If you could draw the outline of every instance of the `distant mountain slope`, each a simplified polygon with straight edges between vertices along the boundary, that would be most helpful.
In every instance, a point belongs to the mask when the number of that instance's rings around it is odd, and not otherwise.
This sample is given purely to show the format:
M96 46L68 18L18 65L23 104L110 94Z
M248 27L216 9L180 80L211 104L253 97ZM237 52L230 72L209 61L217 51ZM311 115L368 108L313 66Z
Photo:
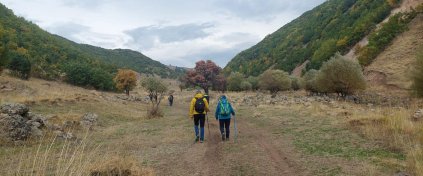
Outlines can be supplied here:
M329 0L321 5L305 13L299 17L263 39L260 43L240 53L231 60L225 68L226 73L237 71L249 75L258 75L270 68L275 68L284 70L290 72L307 60L311 61L306 68L320 68L323 62L327 60L337 51L344 53L348 52L351 48L372 30L376 25L387 17L399 1L395 0Z
M5 63L11 53L18 52L29 55L32 65L32 73L34 76L46 79L58 79L63 73L62 68L64 64L71 62L84 62L89 63L93 66L101 66L111 71L121 68L130 68L140 73L153 74L159 75L163 77L175 77L180 74L181 70L176 71L171 69L157 61L155 61L136 51L120 49L111 50L83 44L78 44L62 37L48 33L34 24L27 21L23 18L15 16L11 10L0 3L0 64Z
M369 66L365 68L365 76L369 83L369 88L373 90L406 90L410 88L411 82L411 72L417 53L423 49L423 14L419 14L408 26L409 30L398 36L396 38L389 47L386 48Z

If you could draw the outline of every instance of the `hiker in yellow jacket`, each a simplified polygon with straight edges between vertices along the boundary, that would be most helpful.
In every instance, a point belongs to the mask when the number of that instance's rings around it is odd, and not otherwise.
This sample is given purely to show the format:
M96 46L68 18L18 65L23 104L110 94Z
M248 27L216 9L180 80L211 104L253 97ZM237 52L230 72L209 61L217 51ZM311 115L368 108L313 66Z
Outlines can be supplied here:
M196 94L192 100L191 100L189 117L193 119L194 119L194 126L196 138L195 139L196 142L200 141L200 143L203 143L204 139L204 135L205 117L206 115L209 110L209 106L208 102L201 92L202 91L197 91ZM198 125L200 125L200 133L199 130Z

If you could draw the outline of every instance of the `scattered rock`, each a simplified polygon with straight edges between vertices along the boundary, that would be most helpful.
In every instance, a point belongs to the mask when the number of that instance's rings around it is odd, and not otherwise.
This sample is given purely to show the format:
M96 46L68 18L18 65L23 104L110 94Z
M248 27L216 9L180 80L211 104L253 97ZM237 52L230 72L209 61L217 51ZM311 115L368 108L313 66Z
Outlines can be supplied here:
M0 112L5 114L12 115L26 115L28 113L29 109L26 105L22 104L4 104L4 105L0 107Z
M84 128L92 130L95 125L97 124L98 116L97 114L93 113L86 113L86 115L85 113L81 119L80 123Z
M411 175L405 172L400 171L400 172L395 173L394 176L411 176Z
M412 117L412 120L417 121L419 121L423 119L423 109L420 109L416 111Z
M29 108L23 104L5 104L0 107L0 133L1 133L0 137L4 138L9 141L21 141L26 139L32 136L42 136L43 134L42 128L45 127L45 119L43 116L34 114L29 112Z

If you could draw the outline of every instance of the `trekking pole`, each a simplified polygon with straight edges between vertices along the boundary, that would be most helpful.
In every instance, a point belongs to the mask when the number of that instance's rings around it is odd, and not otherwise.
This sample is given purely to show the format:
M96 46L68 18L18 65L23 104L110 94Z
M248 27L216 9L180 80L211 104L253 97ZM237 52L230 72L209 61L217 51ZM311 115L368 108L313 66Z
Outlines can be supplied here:
M236 143L237 141L237 132L238 134L236 123L236 117L234 114L234 139Z
M206 119L207 117L206 121L207 119L208 130L208 134L210 139L210 132L209 125L208 114L206 114Z

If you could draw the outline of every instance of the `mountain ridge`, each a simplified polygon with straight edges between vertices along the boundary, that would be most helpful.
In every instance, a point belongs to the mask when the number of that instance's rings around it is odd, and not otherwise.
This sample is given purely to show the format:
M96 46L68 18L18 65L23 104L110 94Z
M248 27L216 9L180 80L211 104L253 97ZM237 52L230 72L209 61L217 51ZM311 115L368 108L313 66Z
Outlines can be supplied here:
M11 9L0 3L0 40L0 57L2 61L0 64L7 61L11 52L19 51L28 55L32 64L32 76L39 77L45 79L59 79L63 72L63 64L70 62L85 62L89 63L94 67L101 65L106 65L107 69L113 72L119 68L129 68L141 73L158 75L162 77L166 77L174 78L183 73L183 70L171 70L165 65L144 55L140 52L128 49L106 49L101 47L78 43L56 34L52 34L41 28L37 25L21 17L16 16Z

